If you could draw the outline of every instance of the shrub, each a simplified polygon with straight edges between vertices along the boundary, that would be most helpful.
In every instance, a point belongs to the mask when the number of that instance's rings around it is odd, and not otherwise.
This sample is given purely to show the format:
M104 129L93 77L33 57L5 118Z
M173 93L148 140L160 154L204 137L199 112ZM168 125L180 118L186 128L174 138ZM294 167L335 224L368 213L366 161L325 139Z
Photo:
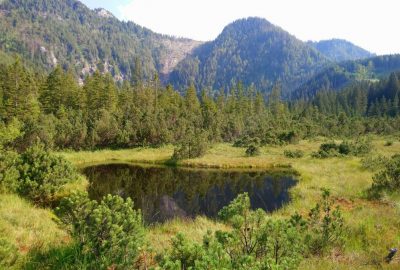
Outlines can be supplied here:
M285 150L284 153L285 157L292 158L302 158L304 156L304 152L300 150Z
M391 146L393 145L393 141L386 141L384 145L384 146L388 146L386 147Z
M362 156L368 153L372 150L372 145L369 140L365 139L358 139L352 143L344 141L340 145L333 142L321 144L318 152L312 153L312 157L319 158L337 157L350 155L357 156Z
M316 204L316 206L310 210L307 222L308 229L307 230L307 234L305 239L307 247L312 254L322 254L326 252L330 246L340 246L343 244L344 222L339 206L333 209L334 201L330 196L330 192L328 190L324 190L322 194L322 198L320 202Z
M223 222L231 227L232 231L216 231L214 235L210 232L205 235L203 241L203 245L199 245L189 241L180 233L172 242L172 250L162 259L161 266L165 269L293 269L297 267L302 257L300 252L303 250L302 239L296 228L292 226L290 222L286 220L278 220L268 219L264 211L259 209L255 211L251 210L250 200L247 194L241 194L227 206L222 209L219 213L219 217Z
M300 138L300 137L296 132L292 131L280 133L278 134L273 131L269 131L263 138L261 142L262 145L278 145L291 144L295 144L299 142Z
M383 170L374 175L373 182L372 186L369 191L369 196L375 198L379 198L384 191L393 193L394 192L400 192L400 155L394 155L390 161L386 163Z
M14 192L17 190L19 182L19 172L17 166L20 162L20 158L18 154L14 152L10 151L0 150L0 193L7 192Z
M374 171L379 170L384 168L386 164L391 160L385 156L379 155L375 157L373 157L369 156L362 159L361 160L361 164L362 168L372 171Z
M18 169L20 177L18 189L18 192L29 199L38 204L47 204L56 200L56 194L63 190L64 185L78 179L78 174L74 167L62 157L56 156L45 150L42 145L34 145L21 154L21 160Z
M300 139L298 134L293 131L288 131L290 132L286 132L279 134L278 139L282 142L288 144L294 144L298 143Z
M129 198L125 200L118 196L107 195L101 202L92 201L88 199L87 194L75 194L70 197L62 200L59 207L57 208L56 213L65 224L70 225L71 233L75 240L79 243L80 249L76 261L85 261L90 265L88 269L131 269L139 256L140 250L143 245L145 232L143 224L140 210L133 210L133 201Z
M373 147L370 140L366 138L358 138L355 142L351 144L351 154L355 156L362 156L367 154L371 152Z
M251 157L260 155L260 151L258 147L254 145L250 145L246 150L246 156Z

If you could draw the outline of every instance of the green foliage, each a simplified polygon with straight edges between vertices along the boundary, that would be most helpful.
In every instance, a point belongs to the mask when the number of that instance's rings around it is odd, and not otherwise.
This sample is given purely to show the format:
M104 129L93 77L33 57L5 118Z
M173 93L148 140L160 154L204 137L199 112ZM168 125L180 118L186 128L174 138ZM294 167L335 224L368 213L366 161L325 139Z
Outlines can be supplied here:
M181 144L180 147L174 149L174 152L171 158L172 161L176 161L184 159L188 159L195 158L203 156L206 152L208 148L209 143L208 145L207 137L205 133L195 134L193 132L189 132Z
M302 238L297 228L293 226L291 222L287 220L275 220L268 218L263 210L258 210L254 211L250 209L250 201L247 194L242 194L221 210L219 216L221 220L232 228L230 231L216 231L214 235L209 231L204 237L202 246L198 244L188 241L183 235L179 234L172 240L172 249L161 261L161 266L165 269L277 269L295 269L301 261L303 248Z
M15 192L18 187L19 172L16 167L20 162L20 158L18 154L10 147L14 142L17 138L21 136L21 125L19 121L14 119L7 125L0 122L0 193L7 192Z
M356 60L370 57L374 56L371 53L345 40L337 39L332 39L330 40L324 40L317 42L308 42L308 44L316 48L317 50L330 59L336 62L341 62L351 60Z
M400 192L400 155L394 155L391 160L387 161L384 166L383 170L374 175L373 179L373 183L369 191L369 196L372 198L379 198L382 194L384 192L392 193L396 193Z
M5 239L0 238L0 269L9 269L14 266L19 259L18 248L13 245L10 243Z
M288 131L290 132L286 132L279 134L278 139L282 142L288 144L295 144L299 142L299 136L296 132L292 131Z
M70 197L63 199L56 211L61 220L71 229L71 234L80 246L74 263L80 263L85 262L90 269L106 269L110 268L123 269L131 269L135 263L144 244L144 240L145 232L140 211L133 210L133 202L129 198L125 200L118 196L107 195L101 202L88 200L87 194L75 194Z
M20 163L20 158L18 154L12 151L0 150L0 193L9 192L14 192L18 190L19 184L20 173L16 166Z
M385 146L387 146L388 147L393 145L393 141L386 141L384 145Z
M308 228L306 238L306 244L309 250L313 254L323 254L331 247L336 246L340 247L343 243L344 238L344 220L339 207L334 208L334 200L330 197L330 193L327 189L323 191L321 202L317 203L315 207L310 210L307 222Z
M258 146L261 144L261 140L257 137L255 137L253 138L247 135L236 140L233 145L235 147L248 147L251 145Z
M21 154L20 158L20 162L18 166L19 178L18 193L28 198L37 204L48 204L53 202L57 199L57 195L63 188L65 184L78 180L78 174L75 168L71 164L61 157L55 155L45 150L42 145L34 145Z
M246 150L246 156L251 157L257 156L260 155L260 151L258 147L254 145L250 145Z
M361 160L361 164L363 168L371 171L375 171L383 169L385 166L390 160L390 159L384 156L380 155L379 155L375 157L368 156L362 159Z
M362 156L368 154L372 149L372 145L369 139L361 139L359 138L353 142L347 142L345 141L340 144L336 144L335 142L325 143L320 145L320 151L312 153L312 156L317 158L339 157L352 155L355 156Z
M198 47L194 52L180 63L171 74L170 81L176 88L184 88L194 82L196 87L200 89L226 89L240 82L247 86L254 84L256 88L267 94L278 80L282 82L283 92L287 93L303 79L312 76L317 69L327 63L327 59L315 50L264 19L258 18L248 18L236 21L225 27L222 33L215 40ZM268 61L259 61L259 59L268 59Z
M301 150L285 150L284 153L285 157L292 158L302 158L304 156L304 152Z

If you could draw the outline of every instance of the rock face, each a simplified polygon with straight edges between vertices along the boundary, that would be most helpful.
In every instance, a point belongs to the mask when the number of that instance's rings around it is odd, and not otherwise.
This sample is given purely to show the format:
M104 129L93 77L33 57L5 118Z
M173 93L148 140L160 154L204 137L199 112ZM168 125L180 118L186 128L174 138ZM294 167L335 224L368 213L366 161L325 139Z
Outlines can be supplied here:
M194 49L205 43L204 42L196 41L188 39L166 39L162 41L162 42L166 50L166 55L161 60L162 65L160 71L160 76L164 82L168 81L169 75L175 68L180 62L193 53Z
M114 18L114 15L110 12L104 9L100 8L101 9L95 9L95 12L96 10L98 16L105 18Z

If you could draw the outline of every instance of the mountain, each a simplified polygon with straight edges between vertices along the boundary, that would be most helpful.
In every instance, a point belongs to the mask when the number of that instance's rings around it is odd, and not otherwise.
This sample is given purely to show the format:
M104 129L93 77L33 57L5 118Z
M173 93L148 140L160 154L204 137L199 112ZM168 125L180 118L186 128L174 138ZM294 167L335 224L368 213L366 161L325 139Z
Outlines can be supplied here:
M317 42L308 41L307 44L313 47L325 56L331 60L335 62L341 62L351 60L355 60L373 57L375 55L364 49L351 43L351 42L341 39L333 39L329 40L325 40Z
M197 48L180 63L176 67L169 77L170 82L178 89L182 89L193 83L199 89L208 88L214 90L228 87L241 82L245 85L253 84L257 89L265 91L271 89L275 83L280 82L282 86L282 90L286 93L311 77L330 61L317 51L280 28L261 18L248 18L236 21L225 27L223 31L215 40L201 45Z
M277 84L281 85L283 97L310 97L322 89L340 89L353 81L374 80L393 71L400 70L399 55L364 58L371 57L370 53L346 41L337 39L318 42L303 42L282 29L261 18L250 18L238 20L228 25L214 41L202 42L158 34L132 22L122 22L107 10L101 9L91 10L77 0L0 0L0 63L11 63L17 53L25 62L39 71L49 72L57 65L74 71L81 81L88 75L97 70L111 73L116 81L141 79L150 81L157 72L164 84L170 83L181 92L193 83L199 91L206 88L215 91L222 89L226 91L242 82L245 87L252 86L266 94Z
M161 76L165 76L194 48L202 43L187 39L180 39L155 33L150 30L130 22L121 22L109 12L103 9L91 10L79 1L71 0L2 0L0 4L0 52L4 54L17 53L37 67L47 71L58 65L71 68L82 77L96 70L111 72L116 80L130 79L135 70L140 71L145 79L152 78L157 71ZM135 63L141 65L135 68Z
M348 61L333 65L330 66L324 69L312 78L295 90L292 94L292 98L310 98L316 95L316 93L322 90L339 90L350 84L357 82L373 82L388 76L394 72L400 71L400 54L395 55L388 55L380 56L354 61Z

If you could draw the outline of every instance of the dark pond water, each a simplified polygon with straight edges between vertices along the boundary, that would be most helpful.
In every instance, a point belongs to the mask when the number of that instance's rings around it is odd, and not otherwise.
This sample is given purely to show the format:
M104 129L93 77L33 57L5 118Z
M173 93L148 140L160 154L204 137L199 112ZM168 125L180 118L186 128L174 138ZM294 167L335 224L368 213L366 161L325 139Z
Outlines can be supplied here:
M193 217L197 215L204 215L212 218L217 216L218 210L227 205L239 194L245 192L249 193L251 204L254 209L261 208L267 211L273 211L289 201L288 189L296 184L296 180L291 176L273 176L263 172L232 172L213 170L194 170L166 167L143 167L135 165L117 164L110 164L84 168L83 172L88 178L91 184L88 192L90 197L97 200L108 194L117 194L123 197L132 197L136 208L142 209L144 220L149 223L160 222L176 217Z

